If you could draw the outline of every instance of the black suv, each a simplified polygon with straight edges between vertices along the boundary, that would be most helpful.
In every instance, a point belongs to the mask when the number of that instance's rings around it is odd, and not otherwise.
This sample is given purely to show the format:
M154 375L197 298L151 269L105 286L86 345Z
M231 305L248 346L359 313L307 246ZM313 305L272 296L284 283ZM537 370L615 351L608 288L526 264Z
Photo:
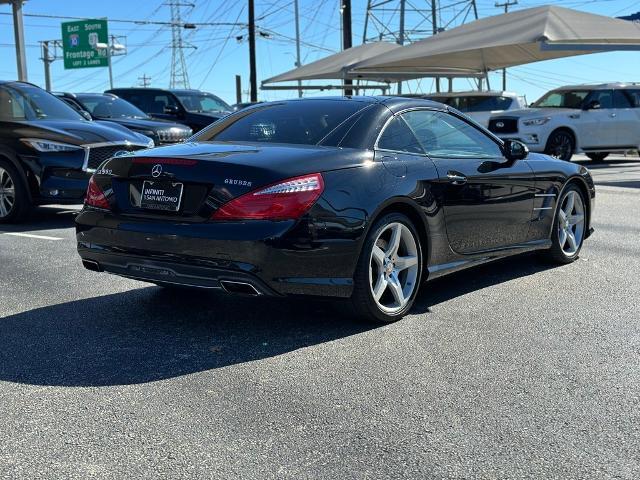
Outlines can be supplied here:
M173 89L169 90L153 88L116 88L104 92L114 94L128 101L152 117L176 121L189 126L195 133L229 113L234 109L218 97L212 94L195 90L183 90Z
M87 120L59 98L32 84L14 81L0 81L0 223L15 222L20 220L29 212L31 205L83 203L89 177L104 161L115 155L153 146L153 140L114 123Z
M76 94L70 93L56 93L54 94L85 116L87 112L92 120L102 120L117 123L131 130L144 135L153 139L156 145L176 143L183 141L192 135L192 130L187 126L167 120L152 118L127 101L109 93L80 93Z

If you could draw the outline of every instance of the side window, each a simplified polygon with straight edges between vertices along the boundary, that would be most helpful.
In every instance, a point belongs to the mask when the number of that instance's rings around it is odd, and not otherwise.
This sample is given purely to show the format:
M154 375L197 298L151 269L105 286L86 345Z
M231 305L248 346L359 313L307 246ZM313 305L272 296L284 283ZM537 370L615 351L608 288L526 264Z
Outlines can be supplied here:
M378 148L382 149L402 152L424 154L424 152L414 134L401 117L394 117L387 125L384 131L378 141Z
M403 114L404 119L413 131L428 155L433 157L458 158L498 158L503 156L499 145L491 138L470 124L450 114L444 112L424 110L417 110Z
M634 104L633 98L629 95L627 91L623 90L614 90L613 97L613 108L623 109L626 108L633 108Z
M593 90L585 100L585 106L595 101L599 102L601 109L608 109L613 108L612 90Z
M158 93L153 96L149 106L149 113L164 113L164 108L167 106L175 106L176 103L172 96L165 93Z
M631 99L633 108L640 108L640 89L628 89L626 90L625 90L630 99Z

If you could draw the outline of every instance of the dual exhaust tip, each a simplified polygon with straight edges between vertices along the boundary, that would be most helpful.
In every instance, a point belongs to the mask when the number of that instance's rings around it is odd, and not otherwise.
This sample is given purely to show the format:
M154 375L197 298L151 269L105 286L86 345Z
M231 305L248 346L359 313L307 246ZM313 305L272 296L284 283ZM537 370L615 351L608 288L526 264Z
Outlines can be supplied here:
M261 292L257 290L255 286L249 283L229 280L220 280L221 288L226 292L232 294L237 294L253 296L257 296L261 295ZM103 272L104 270L100 264L94 260L84 259L83 258L82 263L85 268L91 271L98 272Z

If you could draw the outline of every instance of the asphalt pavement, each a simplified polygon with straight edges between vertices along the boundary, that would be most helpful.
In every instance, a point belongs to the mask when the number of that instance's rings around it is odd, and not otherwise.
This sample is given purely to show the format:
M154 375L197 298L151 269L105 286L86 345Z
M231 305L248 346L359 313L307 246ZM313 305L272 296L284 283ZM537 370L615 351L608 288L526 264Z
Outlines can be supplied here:
M595 234L587 241L578 261L568 266L550 267L529 254L442 278L423 287L412 313L399 323L379 327L353 322L326 301L250 299L195 292L172 294L147 284L84 270L76 256L73 227L74 208L41 207L26 225L0 227L0 478L56 479L131 478L425 479L442 478L636 479L640 472L640 160L631 157L589 166L597 182Z

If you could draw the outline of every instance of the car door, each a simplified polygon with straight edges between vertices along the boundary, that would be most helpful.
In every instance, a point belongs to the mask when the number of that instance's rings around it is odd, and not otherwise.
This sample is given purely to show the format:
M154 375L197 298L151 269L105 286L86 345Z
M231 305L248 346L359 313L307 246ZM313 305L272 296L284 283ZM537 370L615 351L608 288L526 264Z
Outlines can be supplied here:
M533 171L525 160L511 162L504 158L500 144L491 136L462 118L447 112L424 109L417 109L403 113L402 117L413 131L426 153L436 166L438 177L437 193L443 205L448 239L451 247L457 253L467 254L519 244L529 240L529 224L532 218L534 194Z
M613 107L613 90L608 89L604 90L594 90L587 96L583 102L583 110L577 119L578 143L582 148L590 149L612 147L618 145L617 138L616 123L612 121L615 117L615 111Z
M637 101L640 96L640 90L622 89L615 89L613 95L613 100L614 114L611 120L616 124L617 140L616 145L623 147L637 147L640 143L640 110L640 106Z

